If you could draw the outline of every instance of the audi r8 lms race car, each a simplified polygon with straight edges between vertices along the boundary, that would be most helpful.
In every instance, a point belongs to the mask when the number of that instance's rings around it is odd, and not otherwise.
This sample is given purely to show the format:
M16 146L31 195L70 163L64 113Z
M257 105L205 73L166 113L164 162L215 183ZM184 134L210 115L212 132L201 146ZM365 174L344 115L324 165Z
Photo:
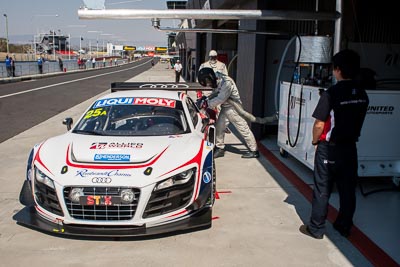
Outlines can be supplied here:
M206 228L211 226L211 216L215 195L216 175L213 156L215 129L188 95L187 91L199 89L201 85L179 84L180 88L168 90L168 86L178 87L174 84L113 83L112 92L96 100L83 114L73 128L71 117L63 120L69 131L61 135L50 138L34 146L29 156L27 167L27 175L20 194L20 202L24 204L27 215L16 220L19 224L44 231L59 234L82 236L137 236L163 233L200 227Z

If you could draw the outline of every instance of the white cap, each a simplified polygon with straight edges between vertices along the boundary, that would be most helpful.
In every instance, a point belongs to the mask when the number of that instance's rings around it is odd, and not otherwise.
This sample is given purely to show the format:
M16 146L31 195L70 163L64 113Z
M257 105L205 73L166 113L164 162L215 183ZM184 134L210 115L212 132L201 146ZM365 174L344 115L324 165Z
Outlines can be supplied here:
M209 55L210 57L215 56L217 56L217 52L215 50L211 50L209 53Z

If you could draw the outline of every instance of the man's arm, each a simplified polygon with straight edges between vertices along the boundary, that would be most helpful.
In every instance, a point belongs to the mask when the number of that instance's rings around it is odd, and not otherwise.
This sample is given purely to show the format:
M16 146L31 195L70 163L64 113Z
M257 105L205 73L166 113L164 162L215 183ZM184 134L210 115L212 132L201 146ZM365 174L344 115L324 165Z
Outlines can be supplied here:
M208 101L208 105L210 108L214 108L224 103L230 96L232 92L232 89L230 85L225 82L224 84L223 82L222 88L219 90L217 95Z
M320 120L316 119L313 126L313 134L312 143L313 145L317 145L319 143L319 139L322 133L324 128L325 122Z

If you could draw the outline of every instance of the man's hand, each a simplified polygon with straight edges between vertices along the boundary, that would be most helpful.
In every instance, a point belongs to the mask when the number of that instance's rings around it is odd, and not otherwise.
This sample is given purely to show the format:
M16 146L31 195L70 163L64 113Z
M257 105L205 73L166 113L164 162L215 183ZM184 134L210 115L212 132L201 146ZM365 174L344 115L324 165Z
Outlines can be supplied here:
M207 96L203 96L197 101L199 109L207 109L208 105L208 98Z

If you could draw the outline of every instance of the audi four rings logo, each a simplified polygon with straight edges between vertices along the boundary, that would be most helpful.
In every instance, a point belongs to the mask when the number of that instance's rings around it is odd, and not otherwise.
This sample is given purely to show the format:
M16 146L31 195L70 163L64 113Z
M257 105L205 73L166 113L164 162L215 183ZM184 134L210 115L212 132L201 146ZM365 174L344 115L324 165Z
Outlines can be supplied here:
M108 177L95 177L93 178L92 179L92 183L108 184L112 182L112 178Z
M140 88L189 88L189 85L185 84L144 84L139 87Z

